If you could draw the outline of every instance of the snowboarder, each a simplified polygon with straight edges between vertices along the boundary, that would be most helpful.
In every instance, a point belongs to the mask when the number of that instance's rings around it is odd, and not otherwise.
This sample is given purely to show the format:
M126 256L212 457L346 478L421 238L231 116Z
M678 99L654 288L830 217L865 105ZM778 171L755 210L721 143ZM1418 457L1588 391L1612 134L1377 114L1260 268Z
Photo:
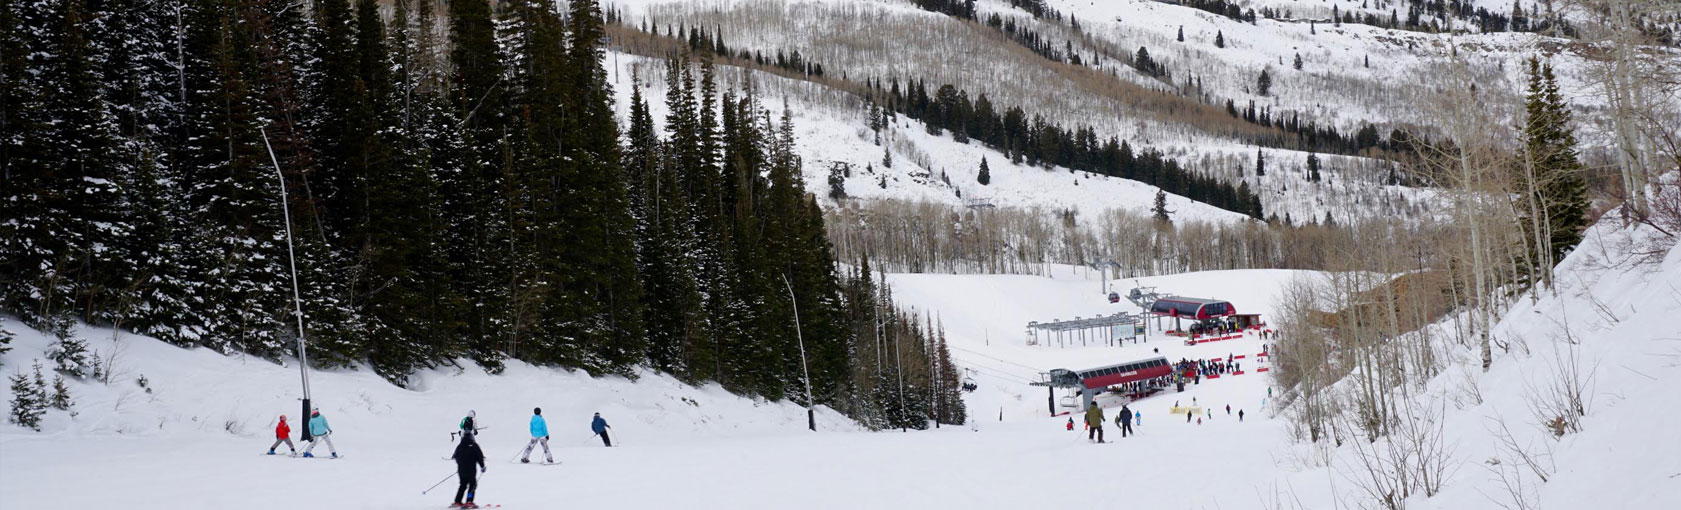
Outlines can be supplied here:
M1119 413L1119 420L1120 430L1123 438L1127 437L1132 431L1132 422L1134 415L1127 405L1124 405Z
M1240 409L1238 413L1239 418L1241 423L1243 420L1244 415L1244 411Z
M459 485L451 508L478 508L474 501L477 483L477 475L486 471L484 454L472 435L464 435L457 446L451 458L457 463ZM473 469L475 465L479 468L477 474Z
M276 429L276 441L271 446L266 454L275 455L275 449L282 443L286 444L291 451L291 455L296 456L297 452L293 443L289 438L290 428L286 420L286 416L282 414L279 418L279 423Z
M1088 430L1088 441L1095 435L1097 443L1104 443L1102 424L1104 420L1103 412L1096 402L1092 402L1089 407L1085 419Z
M332 431L326 420L321 414L318 408L314 408L308 421L309 432L315 437L303 453L303 457L310 458L314 457L311 452L316 446L322 442L326 443L332 458L337 458L336 449L329 437Z
M591 426L592 430L596 435L600 436L605 446L610 447L612 446L608 431L610 427L604 419L600 415L598 411L594 416Z
M529 456L537 445L541 444L547 463L553 464L554 460L551 453L548 445L549 435L544 418L542 417L540 408L534 408L533 412L534 414L530 422L530 431L532 438L522 455L521 459L521 463L529 463Z

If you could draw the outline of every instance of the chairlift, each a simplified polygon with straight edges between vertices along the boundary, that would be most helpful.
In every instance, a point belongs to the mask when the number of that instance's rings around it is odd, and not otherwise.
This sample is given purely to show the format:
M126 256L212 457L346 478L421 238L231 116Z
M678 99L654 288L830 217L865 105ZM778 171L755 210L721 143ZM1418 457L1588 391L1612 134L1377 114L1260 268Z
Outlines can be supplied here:
M1078 408L1078 403L1074 396L1070 395L1065 395L1059 399L1059 403L1060 407L1069 408Z
M966 392L972 392L979 388L978 387L973 378L968 374L969 370L965 368L965 374L961 383L961 388Z
M1108 294L1108 298L1110 303L1119 303L1121 299L1120 293L1112 292Z

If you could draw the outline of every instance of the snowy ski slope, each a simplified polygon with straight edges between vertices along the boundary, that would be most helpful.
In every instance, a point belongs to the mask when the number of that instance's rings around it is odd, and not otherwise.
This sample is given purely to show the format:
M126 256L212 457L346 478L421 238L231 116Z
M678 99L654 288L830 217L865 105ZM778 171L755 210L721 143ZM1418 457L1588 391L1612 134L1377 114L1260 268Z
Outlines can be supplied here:
M889 275L900 303L936 313L945 324L959 365L974 368L980 389L967 398L975 426L906 433L859 431L829 410L820 411L819 433L804 431L803 410L783 403L756 402L647 373L635 383L512 364L504 375L488 376L473 368L424 373L416 390L396 389L367 371L315 373L312 383L345 458L336 460L264 457L275 415L296 413L296 371L264 361L173 347L145 338L123 335L118 379L109 386L72 381L77 415L54 411L41 432L0 424L0 508L287 508L305 504L335 508L437 508L449 497L419 492L450 472L448 432L468 409L478 410L490 466L479 500L521 508L582 507L629 508L1036 508L1061 504L1155 508L1315 508L1371 506L1354 485L1350 449L1292 443L1286 424L1263 405L1269 378L1257 373L1229 376L1139 402L1139 436L1099 446L1064 428L1066 417L1047 417L1046 393L1019 380L1037 369L1089 367L1161 354L1172 359L1254 353L1260 341L1246 339L1187 347L1153 335L1148 344L1073 348L1024 345L1021 322L1109 312L1095 278L1067 268L1048 277ZM1534 508L1664 508L1681 488L1681 444L1674 440L1681 395L1666 390L1681 383L1681 349L1672 320L1681 310L1681 249L1637 265L1628 261L1626 243L1654 235L1601 224L1560 267L1560 293L1517 302L1494 330L1504 339L1522 339L1524 348L1497 353L1493 370L1481 375L1464 347L1448 347L1455 361L1420 394L1441 404L1426 418L1442 420L1453 467L1440 495L1409 499L1408 508L1493 509L1510 502L1494 470L1512 466L1492 434L1497 419L1505 419L1516 441L1548 455L1550 482L1526 481ZM1577 343L1577 363L1593 377L1583 431L1554 440L1530 415L1527 400L1556 365L1567 325ZM1271 312L1281 283L1310 273L1232 271L1163 276L1138 281L1166 292L1231 300L1241 311ZM524 444L529 407L543 406L561 466L535 467L508 463ZM3 359L8 375L42 354L48 340L8 319L1 325L18 336ZM623 446L605 450L586 433L588 416L602 411ZM1206 410L1200 426L1168 410L1193 398ZM112 349L110 330L78 328L96 350ZM1227 403L1248 415L1243 423L1223 413ZM143 373L154 390L148 394L133 383ZM1482 403L1468 399L1466 384L1476 384Z

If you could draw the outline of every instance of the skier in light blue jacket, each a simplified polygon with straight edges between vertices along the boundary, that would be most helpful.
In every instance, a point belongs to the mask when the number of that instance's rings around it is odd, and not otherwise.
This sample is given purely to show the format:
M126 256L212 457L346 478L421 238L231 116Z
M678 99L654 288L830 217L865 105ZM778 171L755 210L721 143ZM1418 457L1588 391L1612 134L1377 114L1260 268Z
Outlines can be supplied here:
M529 456L537 445L541 444L546 459L546 463L552 464L555 462L553 458L548 445L549 435L545 420L541 415L541 408L534 408L533 415L530 422L530 431L532 438L522 455L521 459L521 463L529 463Z
M303 457L313 457L312 450L320 443L325 442L328 448L332 458L337 458L336 449L330 439L332 431L326 420L321 414L318 408L314 408L308 421L308 425L310 432L314 437L310 444L303 453Z

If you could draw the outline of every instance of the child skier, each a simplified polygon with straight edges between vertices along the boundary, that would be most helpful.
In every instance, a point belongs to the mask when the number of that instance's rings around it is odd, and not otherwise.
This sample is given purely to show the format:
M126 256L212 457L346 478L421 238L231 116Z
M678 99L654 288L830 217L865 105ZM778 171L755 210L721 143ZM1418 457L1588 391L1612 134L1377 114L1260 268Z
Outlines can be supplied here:
M457 462L459 486L450 508L479 508L474 502L477 483L477 475L486 471L483 452L471 434L464 436L457 446L451 458ZM479 468L477 473L473 469L475 465Z
M271 446L266 454L275 455L275 449L282 443L286 444L291 451L291 455L296 456L297 452L293 443L289 437L290 429L287 423L285 414L279 417L279 423L276 429L276 441Z
M544 418L542 417L540 408L534 408L534 414L530 422L530 431L532 438L522 455L521 459L521 463L529 463L529 456L537 445L541 444L547 463L553 464L554 460L551 453L548 445L549 435Z
M475 424L476 412L470 409L467 416L463 418L459 425L459 433L463 436L468 436L475 435L478 430Z
M318 408L314 408L308 423L309 431L314 437L310 444L303 453L303 457L310 458L314 457L311 452L316 446L322 442L326 443L332 458L337 458L336 449L330 439L330 435L332 431L326 420L321 414Z
M1066 426L1066 430L1071 431L1075 430L1074 429L1074 422L1072 417L1070 417L1067 422Z
M600 415L598 411L594 416L591 426L593 432L603 440L604 446L612 447L609 435L607 431L610 427L604 419Z

